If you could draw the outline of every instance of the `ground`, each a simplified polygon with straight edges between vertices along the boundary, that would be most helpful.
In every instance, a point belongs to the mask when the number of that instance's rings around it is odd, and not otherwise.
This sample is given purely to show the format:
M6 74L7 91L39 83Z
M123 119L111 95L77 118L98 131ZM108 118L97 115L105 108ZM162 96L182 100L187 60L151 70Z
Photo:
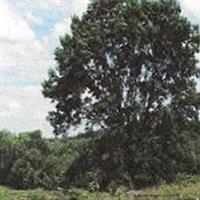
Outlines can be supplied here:
M62 192L49 191L45 191L41 189L33 190L12 190L4 187L0 187L0 200L177 200L175 199L184 200L195 200L200 199L200 182L193 181L195 183L189 182L183 182L180 184L176 184L166 185L164 184L158 187L154 187L146 189L139 191L129 191L124 192L123 189L117 191L114 195L107 193L88 192L88 191L77 189L73 189L65 192L63 195Z

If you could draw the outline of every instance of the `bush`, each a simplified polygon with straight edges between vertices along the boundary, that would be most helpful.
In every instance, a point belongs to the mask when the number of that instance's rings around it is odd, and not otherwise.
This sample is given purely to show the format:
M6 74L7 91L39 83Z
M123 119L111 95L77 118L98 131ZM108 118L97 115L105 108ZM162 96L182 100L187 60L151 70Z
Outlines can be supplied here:
M0 184L11 187L17 189L27 189L42 188L50 190L56 189L61 186L61 183L63 179L64 173L69 167L73 162L76 159L84 152L88 144L91 139L87 134L86 137L83 135L77 138L57 139L46 139L42 138L40 131L29 132L25 133L21 133L18 137L11 133L7 131L0 131Z

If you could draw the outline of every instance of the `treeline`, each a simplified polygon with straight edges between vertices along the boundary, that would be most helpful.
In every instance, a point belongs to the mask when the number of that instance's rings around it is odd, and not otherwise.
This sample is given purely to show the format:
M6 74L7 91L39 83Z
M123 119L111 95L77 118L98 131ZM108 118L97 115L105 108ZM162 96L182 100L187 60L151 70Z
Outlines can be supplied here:
M45 189L56 189L61 186L63 180L63 176L66 170L68 169L72 162L80 156L81 152L84 152L87 147L87 144L90 140L90 135L80 136L78 138L56 139L43 139L40 131L28 132L22 133L17 136L7 131L3 130L4 131L0 131L0 185L3 185L18 189L31 189L41 187Z
M174 181L177 173L192 174L199 174L200 168L200 147L199 149L200 139L199 134L200 128L200 124L198 123L193 127L196 134L195 138L189 142L193 145L193 153L185 154L181 153L179 164L174 159L174 157L162 157L167 161L155 157L149 153L145 155L145 153L141 154L141 150L138 146L131 150L124 151L126 145L128 149L128 140L123 139L123 134L119 134L120 130L110 133L100 131L95 133L90 132L71 138L54 138L49 139L43 138L40 131L20 133L17 137L17 135L5 130L0 131L0 185L11 187L17 189L29 189L42 188L50 190L55 190L59 188L66 188L75 187L96 190L107 190L116 188L122 185L129 188L143 187L161 183L162 182L168 180ZM164 155L161 148L156 147L161 156ZM174 160L173 168L170 168L171 162ZM180 155L179 152L174 152L174 156ZM148 148L148 143L142 147ZM136 165L136 160L139 165Z

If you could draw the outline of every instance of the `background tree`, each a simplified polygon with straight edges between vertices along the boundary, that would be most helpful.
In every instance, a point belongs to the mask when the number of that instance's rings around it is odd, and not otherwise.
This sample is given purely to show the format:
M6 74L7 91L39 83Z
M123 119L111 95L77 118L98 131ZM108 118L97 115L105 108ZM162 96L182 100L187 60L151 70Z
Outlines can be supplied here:
M35 188L54 189L54 190L61 186L61 184L64 178L64 173L69 167L75 159L79 158L83 151L84 153L91 138L84 135L77 138L68 138L68 140L62 139L50 139L42 138L41 132L37 131L21 133L18 136L15 134L5 130L0 131L0 184L6 186L19 189L31 189Z
M200 37L198 27L191 24L186 18L182 16L180 7L176 1L172 0L149 1L125 0L95 0L89 6L87 11L81 19L73 16L71 27L71 35L66 34L60 41L61 47L57 48L55 55L57 63L56 69L49 72L49 79L43 83L43 93L56 104L56 110L49 113L49 119L55 130L55 134L66 134L68 129L72 126L79 124L84 120L88 121L88 126L96 124L104 129L111 136L106 136L97 143L93 155L98 155L95 163L99 162L100 174L106 173L106 177L111 176L110 171L115 170L119 163L123 163L123 168L135 183L140 184L156 182L160 178L171 180L178 169L183 170L192 166L185 165L187 159L192 160L194 134L193 125L199 121L199 95L196 90L195 76L198 75L195 54L199 52ZM103 154L106 159L101 159ZM116 164L114 159L116 156Z
M0 131L0 184L4 184L5 185L9 183L8 175L10 171L10 167L11 168L16 156L16 149L17 145L15 141L16 141L16 137L6 130L2 130L4 131Z

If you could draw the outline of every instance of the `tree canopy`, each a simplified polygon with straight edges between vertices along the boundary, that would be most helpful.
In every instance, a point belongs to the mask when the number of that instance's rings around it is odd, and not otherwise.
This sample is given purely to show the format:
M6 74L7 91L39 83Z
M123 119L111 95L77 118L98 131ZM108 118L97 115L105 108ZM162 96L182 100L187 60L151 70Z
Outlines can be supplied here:
M60 41L61 46L55 51L55 58L57 62L57 67L49 72L49 78L43 84L43 94L55 103L57 109L49 113L49 119L54 128L56 134L66 134L70 127L81 123L85 120L88 126L97 125L105 130L111 136L106 136L97 143L93 155L99 155L95 161L100 168L98 171L107 175L106 179L111 176L109 169L119 175L128 174L132 180L149 182L155 181L157 176L166 179L172 178L179 167L179 170L185 169L185 159L192 159L192 150L195 133L195 124L199 122L199 115L200 97L196 90L195 78L198 77L198 72L196 55L199 51L200 40L199 29L181 14L181 8L175 0L94 0L88 7L87 12L80 18L72 17L71 34L66 34ZM143 174L148 175L144 179Z
M83 119L87 119L87 123L98 124L105 128L134 126L134 129L145 129L151 132L154 131L155 123L160 123L157 119L166 114L172 114L181 115L184 120L189 121L198 118L198 107L194 77L197 71L195 55L199 50L199 34L198 27L191 24L186 18L181 16L181 10L178 4L172 0L150 1L122 0L97 0L90 4L87 11L80 20L77 16L72 18L71 30L72 34L67 34L60 41L61 47L57 48L55 55L57 63L56 69L49 72L49 79L44 82L44 95L52 100L56 105L56 111L50 112L49 118L57 133L63 133L73 125L80 124Z

